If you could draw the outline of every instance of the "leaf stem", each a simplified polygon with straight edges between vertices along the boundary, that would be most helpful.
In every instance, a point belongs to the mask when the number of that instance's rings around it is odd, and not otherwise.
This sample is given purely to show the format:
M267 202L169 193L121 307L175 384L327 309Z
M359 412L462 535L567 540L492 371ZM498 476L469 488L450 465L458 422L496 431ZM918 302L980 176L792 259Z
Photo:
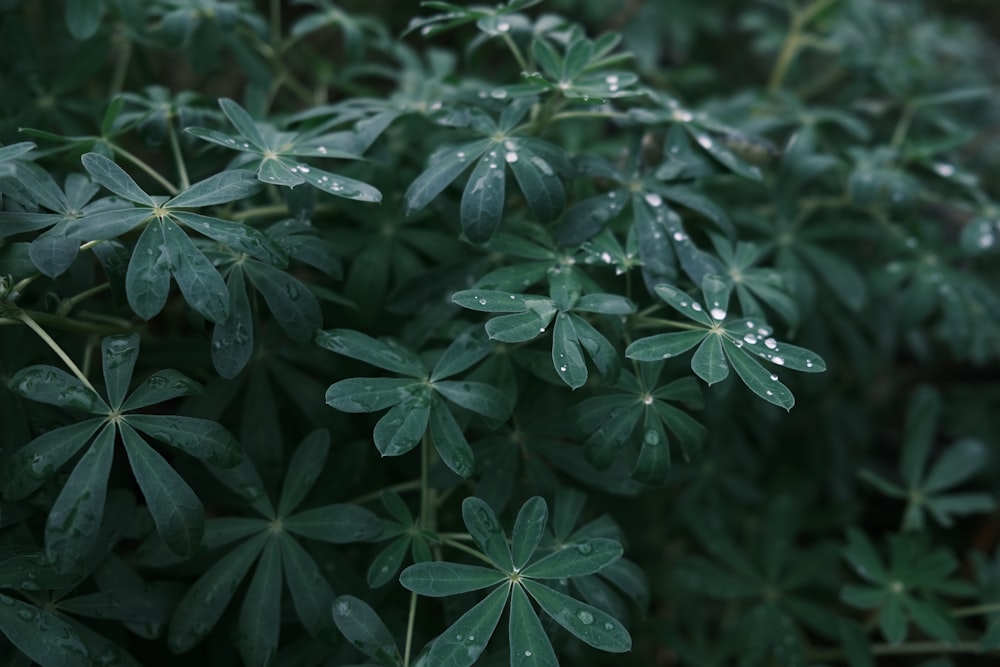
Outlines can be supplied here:
M985 615L1000 612L1000 602L994 602L985 604L959 608L951 610L951 616L957 618L980 615Z
M688 330L708 330L704 325L673 320L660 318L646 317L633 318L632 326L636 328L648 328L671 327Z
M185 190L190 187L190 183L185 162L173 124L173 113L168 116L166 125L168 137L180 181L180 186L181 190Z
M56 311L56 316L65 316L78 304L83 301L106 290L110 289L110 283L101 283L67 299L61 301Z
M783 43L767 86L768 91L773 93L780 89L789 69L802 47L813 43L812 39L805 34L805 27L818 15L837 0L817 0L800 11L792 8L788 32Z
M445 545L461 551L495 567L495 565L486 555L475 549L453 539L449 539L442 537L441 543Z
M178 194L179 190L176 186L156 171L140 158L118 145L108 142L114 152L131 162L165 188L171 196Z
M510 50L517 61L519 66L522 71L528 71L528 65L521 51L508 32L503 33L503 39L505 43Z
M406 482L398 483L394 485L383 487L378 490L357 497L346 502L356 505L362 505L379 499L383 491L407 492L421 489L422 485L420 479L415 479Z
M417 601L417 593L411 592L404 651L404 667L409 667L410 662L416 613Z
M43 328L27 313L23 311L17 317L33 331L55 352L71 371L81 382L86 387L96 394L96 390L86 376L77 366L67 354Z

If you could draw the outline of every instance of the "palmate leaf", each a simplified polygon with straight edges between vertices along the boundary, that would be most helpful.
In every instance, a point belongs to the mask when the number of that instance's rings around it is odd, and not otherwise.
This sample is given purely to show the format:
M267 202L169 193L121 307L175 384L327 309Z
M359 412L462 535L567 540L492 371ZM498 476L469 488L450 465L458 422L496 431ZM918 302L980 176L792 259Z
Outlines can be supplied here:
M630 649L631 639L622 625L608 614L538 583L534 579L566 580L599 572L621 558L622 548L617 541L601 537L581 537L572 544L528 565L541 539L548 514L547 505L541 497L530 498L522 507L515 523L512 550L493 510L482 499L471 497L463 500L463 520L476 545L496 568L441 562L417 563L406 568L399 578L403 586L419 594L434 597L445 597L496 586L488 595L427 646L416 664L431 665L470 665L478 658L494 631L508 599L512 595L509 625L512 664L555 664L552 650L543 628L525 595L525 590L560 624L591 645L606 650L621 652Z
M280 629L282 576L281 561L281 550L278 540L271 539L265 546L258 560L256 569L249 586L240 611L236 643L244 664L263 667L271 662L277 650Z
M331 604L335 596L333 589L312 557L295 539L280 539L284 575L296 613L309 634L326 643L334 642L336 634L329 612Z
M225 115L239 133L238 138L213 130L197 127L186 128L187 132L201 139L229 149L243 152L252 156L251 166L257 166L256 178L261 182L292 188L305 182L320 190L336 196L366 202L380 202L382 197L380 192L369 184L338 174L322 170L300 161L298 157L313 157L355 159L360 157L356 151L366 149L365 141L357 140L337 141L338 137L315 136L304 133L279 132L269 125L256 123L247 111L233 100L221 98L219 104ZM396 114L387 114L381 129L395 118Z

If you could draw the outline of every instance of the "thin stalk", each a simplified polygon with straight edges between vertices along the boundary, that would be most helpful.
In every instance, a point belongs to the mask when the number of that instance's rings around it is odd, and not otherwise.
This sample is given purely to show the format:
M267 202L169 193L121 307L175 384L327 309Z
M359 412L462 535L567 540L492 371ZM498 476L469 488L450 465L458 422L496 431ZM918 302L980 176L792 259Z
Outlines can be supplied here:
M417 602L417 593L411 592L406 634L404 652L404 667L409 667L411 655L415 621Z
M111 147L114 152L131 162L165 188L170 195L175 195L180 191L176 186L139 158L125 149L117 145L112 143Z
M792 9L789 29L768 82L768 91L775 92L780 89L787 75L789 69L802 47L809 44L813 41L805 34L805 29L812 20L837 0L817 0L800 11Z
M479 551L453 539L442 539L442 544L461 551L482 561L491 565L494 565L492 561L485 555Z
M558 113L550 117L549 122L555 122L570 119L580 118L595 119L604 119L613 118L624 119L629 116L624 113L616 111L569 111Z
M81 382L86 387L96 394L97 392L86 376L77 366L67 354L37 322L27 313L22 311L19 315L19 319L33 331L55 352L71 371Z
M636 328L648 328L671 327L688 330L707 330L705 325L684 322L660 318L644 317L634 319L632 325Z
M422 488L421 480L416 479L386 487L377 491L368 493L347 501L349 504L360 505L379 499L383 491L405 492L419 490Z
M122 92L132 53L132 43L128 36L124 34L124 30L119 29L117 37L120 41L120 47L118 55L115 61L109 91L108 98L112 99Z
M60 302L59 306L56 312L57 315L62 316L68 314L76 305L85 300L111 288L109 283L102 283Z
M1000 612L1000 603L989 603L978 605L959 608L951 610L951 616L958 618L971 616L991 614Z
M505 43L510 50L517 61L521 70L526 72L528 68L527 62L521 51L508 32L503 32L503 39Z
M985 651L979 642L973 641L951 643L943 641L921 641L898 644L875 644L871 646L871 653L875 656L944 654L995 654L997 651ZM823 650L810 651L807 657L810 662L820 662L846 660L846 652L842 649L821 649Z
M190 183L185 162L173 124L172 114L167 119L167 132L170 145L180 180L180 187L183 191L190 187Z

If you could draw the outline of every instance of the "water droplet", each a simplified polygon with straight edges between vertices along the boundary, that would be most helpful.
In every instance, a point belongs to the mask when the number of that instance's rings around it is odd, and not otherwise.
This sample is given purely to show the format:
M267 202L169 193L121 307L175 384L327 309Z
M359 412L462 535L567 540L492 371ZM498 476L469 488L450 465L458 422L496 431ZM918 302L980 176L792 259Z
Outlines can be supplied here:
M679 109L675 109L673 112L673 120L681 122L687 122L692 121L693 117L691 113L685 110Z
M654 398L650 395L647 394L643 399L643 403L646 405L650 405L654 402Z
M525 650L524 652L524 656L527 657L531 657L533 654L531 650Z
M471 634L466 637L467 641L471 642L475 641L475 635L473 635Z
M567 370L567 366L563 365L559 367L560 372L566 372Z
M711 309L710 314L713 319L721 321L721 320L725 319L726 315L726 310L716 307Z
M807 368L811 368L813 367L813 363L812 360L808 359L805 362L805 364Z
M587 543L580 543L576 548L579 553L583 555L587 555L591 554L593 549L591 544Z
M766 393L766 395L771 396L773 395L773 392L771 390L767 390Z
M318 152L322 154L327 154L328 150L325 146L319 146L317 149Z
M667 359L671 357L672 355L671 353L667 352L668 353L663 353L661 358L663 359Z
M610 622L606 622L604 625L604 629L608 631L610 631L614 629L614 625Z
M477 300L480 305L486 305L487 301L485 298L479 298Z
M769 378L773 381L778 381L778 376L775 374L771 374Z
M769 349L773 350L777 348L777 341L773 338L767 338L764 342L765 346Z
M311 171L310 170L307 166L303 165L300 164L298 167L298 171L302 173L308 173Z
M752 345L757 343L758 341L757 337L753 333L745 334L743 338L746 343Z
M655 429L650 429L646 431L644 438L644 444L651 446L657 446L661 443L661 439L659 434Z
M656 193L648 193L644 196L646 201L650 206L655 207L662 205L663 201L661 196Z
M697 138L697 142L704 148L707 150L711 150L714 145L712 139L706 135L699 135Z
M775 356L771 358L772 362L778 365L784 365L785 361L782 357L778 356Z
M594 619L592 613L586 610L579 610L576 615L580 622L585 625L589 625L593 623Z
M673 233L673 237L674 241L679 242L685 241L684 240L688 237L683 233L678 231Z
M693 310L697 312L701 312L703 309L701 305L696 302L691 304L692 311Z
M466 155L464 152L460 151L456 154L456 158L460 161L464 161L466 159Z
M508 32L511 27L510 23L506 22L501 22L496 25L498 31L502 33Z
M518 153L511 151L505 154L505 158L506 162L511 163L517 162L518 158Z

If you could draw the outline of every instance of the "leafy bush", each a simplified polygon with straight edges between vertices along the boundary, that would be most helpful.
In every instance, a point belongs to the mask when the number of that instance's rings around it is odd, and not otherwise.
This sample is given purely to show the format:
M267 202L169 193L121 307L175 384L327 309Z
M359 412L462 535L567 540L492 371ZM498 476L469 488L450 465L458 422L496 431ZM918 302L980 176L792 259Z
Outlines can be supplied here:
M877 0L604 2L516 0L490 7L376 2L189 0L0 1L3 100L0 118L0 665L133 665L551 665L992 665L1000 648L1000 557L995 500L1000 389L1000 116L992 4Z

